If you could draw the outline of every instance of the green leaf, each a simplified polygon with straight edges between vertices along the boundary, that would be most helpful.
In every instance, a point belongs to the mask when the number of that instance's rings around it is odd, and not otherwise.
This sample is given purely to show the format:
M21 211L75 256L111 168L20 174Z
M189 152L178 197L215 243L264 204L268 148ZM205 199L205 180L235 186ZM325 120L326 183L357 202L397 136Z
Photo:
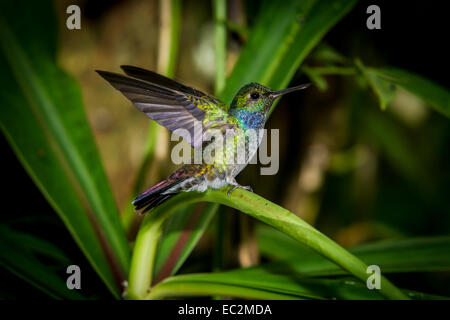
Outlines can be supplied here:
M401 87L425 101L427 103L437 111L450 118L450 94L449 90L425 78L408 71L396 68L383 68L379 69L375 68L369 68L369 72L370 72L387 81Z
M5 239L5 241L9 241L11 243L17 244L16 246L22 247L28 251L37 253L48 257L63 264L69 264L70 262L66 254L59 248L53 244L47 241L30 234L17 231L10 228L5 225L0 225L0 238ZM9 252L2 252L2 254L6 256Z
M424 101L437 111L450 118L450 94L449 90L423 77L408 71L397 68L379 68L365 67L360 63L357 62L358 67L360 68L379 97L382 108L382 110L393 97L393 92L392 87L397 86L401 87Z
M385 110L388 103L392 101L395 96L395 86L391 83L386 81L377 74L370 69L366 68L359 60L356 63L357 66L368 81L369 84L376 94L380 102L380 106L381 110Z
M300 18L303 22L300 28L290 40L291 44L284 54L280 62L276 67L273 76L270 77L269 86L278 89L287 86L290 80L301 63L312 50L332 27L348 13L358 1L356 0L322 0L314 3L310 10L301 15Z
M440 271L450 271L450 240L450 236L442 236L438 237L434 237L407 239L392 240L363 245L350 249L350 251L367 263L370 264L379 264L384 272L417 272Z
M317 47L312 53L311 56L314 60L317 60L325 64L343 64L347 62L347 58L344 56L334 48L327 44L322 42Z
M17 1L13 2L2 2L0 6L0 64L2 72L0 77L1 97L1 129L23 166L49 202L57 212L92 265L113 293L119 296L119 285L129 266L129 248L119 218L118 211L84 112L80 91L74 80L56 65L57 22L53 10L53 3L49 1L30 2ZM18 11L21 15L20 19L16 18Z
M285 53L291 45L293 37L297 34L301 27L300 22L300 17L306 13L317 0L311 0L303 1L297 0L295 1L265 1L262 5L253 27L250 31L248 42L242 50L230 76L226 81L226 85L220 97L227 103L231 103L234 96L242 86L251 82L257 82L266 84L283 58Z
M172 277L153 287L146 299L157 299L178 296L205 296L214 294L229 295L234 297L256 299L323 299L322 295L317 294L315 290L294 281L288 276L271 274L262 270L258 270L254 272L246 270L237 270L233 271L205 274L195 274L183 275Z
M261 255L269 258L272 260L283 260L302 257L301 258L305 260L312 258L316 258L316 256L320 256L310 248L279 231L261 223L256 229L256 235L258 242L258 247Z
M70 261L62 250L51 243L35 236L17 231L5 226L0 226L0 265L37 288L56 299L85 299L77 290L69 290L64 279L61 278L55 270L56 265L64 269L71 264ZM40 256L48 258L54 263L51 264L47 263L45 264L40 261Z
M450 238L450 236L393 240L358 246L348 250L368 265L379 265L383 273L450 271ZM319 276L344 275L348 273L307 247L296 242L285 235L275 230L262 226L257 231L259 247L261 254L281 263L274 262L262 267L278 271L287 270L307 276Z
M224 272L204 274L196 274L182 275L168 278L152 288L146 299L174 298L192 296L206 296L217 295L251 299L365 299L384 299L378 290L368 290L366 284L358 281L354 278L324 279L310 279L298 277L288 274L275 274L269 269L240 269ZM442 299L446 297L435 296L408 290L403 290L404 294L414 299Z
M320 91L324 91L328 89L328 84L324 76L323 76L314 70L314 68L306 67L306 66L301 68L301 69Z
M159 247L157 252L155 268L155 272L160 274L159 278L165 278L166 276L175 274L183 264L202 236L217 211L219 205L211 203L204 205L193 205L180 209L170 217Z

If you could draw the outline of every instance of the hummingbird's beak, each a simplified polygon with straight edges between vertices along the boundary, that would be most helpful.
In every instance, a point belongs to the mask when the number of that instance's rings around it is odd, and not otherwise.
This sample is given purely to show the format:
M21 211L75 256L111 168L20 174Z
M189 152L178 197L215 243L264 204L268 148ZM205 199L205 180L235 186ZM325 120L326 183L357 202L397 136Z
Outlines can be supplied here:
M275 98L282 96L282 95L296 91L305 89L312 85L312 83L307 83L302 85L284 89L283 90L275 91L270 94L270 97Z

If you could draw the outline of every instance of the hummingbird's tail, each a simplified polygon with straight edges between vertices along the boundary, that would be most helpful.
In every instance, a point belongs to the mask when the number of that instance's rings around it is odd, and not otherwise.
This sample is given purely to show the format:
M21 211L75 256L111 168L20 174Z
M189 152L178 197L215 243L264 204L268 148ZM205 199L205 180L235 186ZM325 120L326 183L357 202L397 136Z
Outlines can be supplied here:
M133 200L132 203L135 207L135 210L142 210L141 213L142 214L152 209L166 201L178 193L179 192L166 192L170 189L174 187L186 179L188 177L177 177L175 174L164 180L152 187L142 193Z

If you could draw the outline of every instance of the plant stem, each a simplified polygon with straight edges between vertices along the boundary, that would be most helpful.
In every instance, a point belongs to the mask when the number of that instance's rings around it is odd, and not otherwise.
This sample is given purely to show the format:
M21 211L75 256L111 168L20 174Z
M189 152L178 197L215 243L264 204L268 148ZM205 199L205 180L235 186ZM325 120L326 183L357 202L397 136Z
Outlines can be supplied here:
M197 198L190 198L185 196L189 193L181 193L175 198L177 201L169 201L161 205L147 215L142 223L137 236L135 244L131 263L127 293L127 299L142 299L147 293L152 282L153 270L156 258L156 250L159 238L161 234L164 221L177 209L190 203L195 203Z
M175 75L175 71L178 49L178 45L180 32L181 12L181 0L159 0L160 9L161 25L159 37L159 47L157 68L158 72L168 77L172 77Z
M215 72L216 77L215 80L215 95L219 97L225 86L226 80L227 38L227 25L226 27L227 11L226 0L213 0L213 7L215 23L215 63L216 67ZM225 241L224 222L223 207L217 211L217 227L215 237L215 245L213 257L213 268L217 270L222 267L223 253L223 248Z
M214 202L229 206L239 210L272 226L308 246L335 263L364 282L368 279L367 267L363 262L326 236L302 220L298 216L279 206L253 193L240 189L235 190L229 197L225 188L221 190L209 190L203 193L193 192L181 193L157 208L146 217L139 232L132 259L128 291L130 298L144 298L151 284L151 277L155 256L156 240L161 232L162 225L165 219L178 207L201 201ZM407 299L409 298L382 275L380 293L391 299Z
M226 26L224 22L226 19L226 0L214 0L213 2L215 23L215 62L216 68L215 91L216 95L219 95L223 89L225 85L226 73Z

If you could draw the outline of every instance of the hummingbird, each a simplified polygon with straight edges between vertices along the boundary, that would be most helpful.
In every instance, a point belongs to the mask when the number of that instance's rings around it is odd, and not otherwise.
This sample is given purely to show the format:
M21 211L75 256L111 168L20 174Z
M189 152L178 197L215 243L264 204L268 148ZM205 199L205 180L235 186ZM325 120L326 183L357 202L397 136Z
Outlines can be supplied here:
M237 188L241 188L252 191L251 187L238 184L235 178L246 166L255 154L261 142L262 135L258 137L256 143L249 144L248 133L252 130L264 129L270 108L275 100L283 95L309 87L311 83L276 91L257 83L251 83L242 87L237 93L229 106L215 97L185 85L154 72L137 67L124 65L120 67L126 75L105 71L96 70L96 72L129 99L137 109L145 113L148 117L175 133L181 129L188 134L181 136L187 140L194 149L205 148L216 140L210 137L210 132L218 132L222 134L230 130L238 132L234 139L233 144L228 144L226 148L217 149L222 152L212 153L213 161L206 163L195 163L185 164L164 180L151 187L136 197L132 202L136 211L143 213L150 211L180 192L198 191L203 192L209 188L214 189L220 189L230 185L228 196ZM243 146L245 151L244 162L227 161L236 154L236 145ZM232 150L227 149L231 146Z

